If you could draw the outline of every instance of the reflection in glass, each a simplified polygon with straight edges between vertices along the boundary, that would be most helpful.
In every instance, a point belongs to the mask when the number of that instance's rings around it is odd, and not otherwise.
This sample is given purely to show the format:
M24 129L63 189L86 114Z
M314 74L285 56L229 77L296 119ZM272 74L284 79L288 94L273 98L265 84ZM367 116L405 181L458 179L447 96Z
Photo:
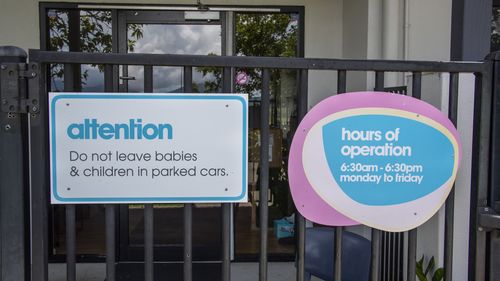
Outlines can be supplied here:
M87 10L83 11L50 9L47 13L48 31L49 38L47 49L53 51L72 51L108 53L112 52L112 23L110 11L99 11ZM101 256L105 254L104 215L104 207L100 205L77 205L76 210L76 230L77 238L76 249L78 255L96 255ZM82 65L76 66L74 79L75 83L74 91L100 92L104 90L103 65ZM65 211L64 206L53 206L51 231L53 248L53 255L65 254ZM64 64L50 64L49 81L51 91L64 91ZM79 29L70 29L70 19L79 22Z
M128 53L175 54L206 55L221 55L221 25L177 24L130 24L127 26L128 34ZM183 69L179 67L155 67L153 69L153 91L161 93L176 93L183 92ZM222 70L218 68L194 68L192 87L194 93L221 92L221 76ZM128 66L128 77L134 77L134 80L128 80L129 92L144 92L144 71L142 66Z
M289 192L287 171L288 151L294 129L297 125L296 111L297 107L297 80L298 72L294 70L270 70L270 117L269 124L270 128L269 151L269 200L267 204L269 208L269 230L268 234L269 242L269 252L270 256L288 257L292 260L295 249L293 237L278 238L274 231L273 220L293 216L294 209ZM259 252L260 220L259 222L260 190L259 168L260 154L260 124L262 73L260 69L246 68L237 68L236 73L243 74L248 77L247 83L235 83L236 92L247 93L249 97L249 203L239 205L235 212L235 221L236 237L235 241L236 255L240 258L251 257ZM240 13L236 15L235 40L235 54L241 56L288 57L297 56L298 14L282 14Z
M107 53L112 52L112 20L110 11L103 11L83 10L76 13L65 10L60 10L52 9L47 12L49 35L49 44L48 49L52 51L73 51ZM76 70L75 85L74 91L101 91L104 89L103 82L103 65L83 65ZM61 64L50 64L50 79L51 91L64 91L64 66ZM79 29L71 31L69 23L71 17L75 17L79 22ZM76 38L79 42L70 42L71 38ZM71 33L77 33L76 36L70 36Z
M499 51L500 49L500 7L493 7L491 23L491 37L490 52Z

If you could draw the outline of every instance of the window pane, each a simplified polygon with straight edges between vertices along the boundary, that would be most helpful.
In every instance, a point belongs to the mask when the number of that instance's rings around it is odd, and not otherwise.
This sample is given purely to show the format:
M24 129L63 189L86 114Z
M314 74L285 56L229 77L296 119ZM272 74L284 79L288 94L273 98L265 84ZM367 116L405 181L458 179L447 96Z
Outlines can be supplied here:
M493 7L491 25L491 52L498 51L500 50L500 7Z
M64 10L51 9L47 12L48 24L48 49L52 51L74 51L108 53L112 52L112 23L110 11L94 11L90 10L75 12ZM77 255L88 254L101 256L105 254L104 225L104 207L99 205L77 205L76 210ZM104 77L102 65L82 65L75 68L75 86L74 91L99 92L104 91ZM65 230L64 226L65 216L65 210L63 206L53 206L51 231L54 245L53 254L65 254ZM51 91L64 91L64 65L58 64L50 64L49 81ZM79 28L71 29L69 23L71 19L79 22Z
M79 11L79 13L71 13L67 10L60 10L52 9L47 12L49 31L49 44L48 49L54 51L73 51L107 53L112 52L112 20L110 11L95 11L91 10ZM81 91L92 92L104 90L104 84L103 67L95 65L84 65L80 66L76 66L75 77L73 77L76 81L74 91ZM64 66L59 64L52 64L50 67L50 87L51 91L60 91L64 90ZM69 23L72 16L79 22L79 28L71 29ZM70 41L78 39L77 43Z
M221 55L221 25L177 24L130 24L127 26L128 32L128 53L177 54L206 55L212 54L217 55Z
M221 25L176 24L128 24L127 28L128 32L128 53L178 54L203 55L221 55ZM163 67L155 66L153 69L153 91L163 93L183 92L183 69L179 67ZM221 68L207 67L193 68L193 81L192 86L193 92L200 93L220 92L222 88L221 86L222 72ZM143 72L143 66L128 66L129 77L134 77L134 80L128 80L129 92L143 92L144 87Z
M292 131L297 125L296 113L297 80L297 70L270 70L270 92L269 125L270 129L269 150L269 199L267 203L269 208L269 252L271 256L288 257L292 260L295 248L293 235L280 233L274 228L274 221L288 217L292 220L294 209L289 192L287 170L288 148L291 141ZM260 229L259 212L260 182L259 178L260 170L259 164L260 156L260 124L262 73L260 69L240 68L236 70L235 84L236 92L247 93L249 97L249 198L249 203L240 204L235 212L236 222L236 255L241 258L251 257L259 253ZM297 56L298 44L297 38L298 30L298 14L278 14L246 13L236 15L235 44L235 53L240 56L289 57Z

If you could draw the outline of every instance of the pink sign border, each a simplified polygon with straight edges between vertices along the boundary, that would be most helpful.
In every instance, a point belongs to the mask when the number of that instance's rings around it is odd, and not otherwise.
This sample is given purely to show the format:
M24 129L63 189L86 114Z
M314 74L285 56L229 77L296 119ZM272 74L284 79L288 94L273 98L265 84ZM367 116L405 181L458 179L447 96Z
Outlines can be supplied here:
M448 129L458 142L459 150L461 152L462 147L458 133L451 121L439 110L426 102L410 97L397 94L382 92L353 92L334 96L327 98L320 102L309 111L300 123L293 138L290 150L288 169L291 194L299 213L309 220L321 224L335 226L343 226L358 225L359 223L345 216L333 208L317 195L307 179L302 162L302 152L305 139L309 131L317 122L330 115L337 112L351 109L362 108L386 108L397 109L422 115L434 120ZM459 164L461 159L461 153L459 156Z

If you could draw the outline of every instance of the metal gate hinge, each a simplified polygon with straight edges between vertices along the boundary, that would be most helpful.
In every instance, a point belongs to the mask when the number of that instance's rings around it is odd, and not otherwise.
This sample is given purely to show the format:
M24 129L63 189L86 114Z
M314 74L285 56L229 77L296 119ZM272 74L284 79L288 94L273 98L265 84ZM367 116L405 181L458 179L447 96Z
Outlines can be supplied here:
M493 208L489 207L479 207L479 221L478 226L486 230L500 229L500 214L497 213Z
M38 86L39 80L39 69L38 64L34 63L27 64L19 63L10 63L0 65L0 105L2 112L11 113L38 113L40 109L39 106ZM29 91L33 89L38 89L35 91ZM33 83L36 87L31 87Z

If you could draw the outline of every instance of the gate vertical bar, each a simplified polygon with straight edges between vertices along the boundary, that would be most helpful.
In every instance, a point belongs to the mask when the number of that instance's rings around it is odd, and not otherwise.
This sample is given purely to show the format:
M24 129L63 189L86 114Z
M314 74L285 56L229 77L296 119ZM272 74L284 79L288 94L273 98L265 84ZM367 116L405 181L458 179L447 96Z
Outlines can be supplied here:
M115 217L115 209L114 205L105 205L105 219L106 253L106 281L115 281ZM104 80L105 92L113 92L113 65L105 65L104 70Z
M380 230L374 229L372 227L371 248L371 280L376 281L380 280L380 270L381 256L380 258L381 250L381 240L382 234ZM375 91L383 91L384 87L384 71L376 71L375 76Z
M342 266L341 256L342 258L342 246L343 228L342 226L339 226L335 227L335 246L334 248L335 252L334 259L335 257L334 272L334 281L341 281L342 275L341 270Z
M408 260L407 269L407 281L416 281L416 268L417 234L417 229L413 229L408 232L408 253L407 262ZM412 79L412 95L414 98L421 99L421 82L422 74L419 72L413 72Z
M154 279L154 219L154 211L153 204L145 204L144 209L144 241L145 273L145 281L153 281Z
M389 250L388 251L389 255L388 260L388 266L386 270L388 271L387 277L388 276L390 280L395 281L395 266L394 268L395 263L395 259L397 252L396 253L395 242L396 234L391 232L390 232L388 233L387 234L388 242L388 246Z
M404 261L404 236L405 238L404 233L400 233L398 236L398 250L397 267L398 275L397 280L403 280L404 278L404 271L403 269Z
M48 238L48 201L47 194L49 182L47 176L49 174L48 155L49 146L48 143L48 115L47 106L48 102L46 93L47 89L46 79L48 66L44 64L38 64L36 71L38 72L37 79L30 79L29 84L29 90L31 94L38 93L39 97L40 111L36 114L31 114L29 123L30 129L30 147L31 169L31 176L30 180L31 192L31 259L32 264L31 271L31 281L48 281L48 255L49 251Z
M153 66L149 65L144 65L144 92L147 93L152 93L153 91Z
M188 203L184 205L183 213L184 211L184 252L183 277L183 281L192 281L192 204ZM185 66L183 71L184 75L183 88L185 93L189 93L192 92L192 67Z
M223 241L222 250L222 281L229 281L231 277L231 203L222 203L222 243ZM222 91L225 93L231 93L231 75L232 71L230 67L225 67L223 70L223 80Z
M154 209L153 204L145 204L144 209L144 248L145 266L145 281L154 281ZM149 93L153 92L153 65L144 65L144 92Z
M183 278L184 281L192 281L192 204L188 203L184 205L184 210L183 208L184 218L184 258L183 271L184 269Z
M381 250L380 271L380 279L383 280L387 280L389 281L387 268L388 264L388 257L389 257L388 253L389 249L389 245L387 235L389 233L383 232L381 232Z
M493 90L492 84L500 80L498 75L493 76L493 61L496 55L490 55L484 63L484 69L482 73L476 73L476 84L474 96L474 118L473 135L473 143L471 177L471 197L469 258L469 276L468 281L486 280L486 232L479 229L478 220L478 211L480 207L486 206L488 197L489 176L491 171L489 166L491 131L491 123L493 96L492 98Z
M25 185L28 175L25 170L24 146L26 142L27 133L24 126L25 122L25 115L15 113L18 106L10 104L10 107L17 107L11 112L1 112L0 121L0 204L0 280L24 280L28 274L26 263L26 255L25 232L27 224L25 220L25 194ZM0 86L0 92L3 104L9 103L4 97L21 98L26 91L26 84L19 77L18 73L26 68L26 53L22 49L10 47L1 47L0 52L1 75Z
M342 253L343 227L338 225L335 229L334 259L335 257L334 266L334 281L341 281L342 272ZM337 74L337 94L346 93L346 70L339 70Z
M481 216L484 215L483 212L490 212L497 215L500 213L500 174L497 172L500 166L499 147L500 149L500 112L499 108L500 104L499 100L500 96L500 65L498 61L498 52L492 54L494 60L492 85L493 103L492 116L490 153L491 157L490 176L490 184L488 190L480 192L481 201L487 201L487 204L482 203L475 208L481 212ZM486 242L489 247L485 253L486 267L485 274L495 278L492 279L498 280L500 273L500 268L497 266L500 262L500 228L496 223L497 227L487 228L488 232ZM483 233L485 230L484 224L481 228Z
M68 12L68 45L69 51L74 52L81 52L80 43L80 11L76 9L69 9ZM64 83L66 84L67 79L70 74L71 76L71 91L80 92L82 88L81 73L81 65L72 64L70 69L71 71L66 76L66 65L64 71Z
M65 205L66 213L66 259L67 281L76 281L76 240L75 205L69 204ZM71 92L76 91L75 87L76 69L80 67L79 65L69 64L64 64L64 92Z
M454 203L455 197L454 184L446 200L445 211L445 227L444 264L445 276L444 280L449 281L454 280L452 279L453 261L453 238L454 216ZM457 124L458 98L459 73L452 72L450 75L449 98L449 102L448 117L456 127Z
M105 205L105 217L106 223L105 221L106 243L106 281L115 281L115 207L112 205Z
M270 96L269 86L270 80L270 76L269 69L262 69L262 89L260 115L261 116L260 123L260 189L259 193L260 223L260 253L259 276L259 281L266 281L268 272L267 256L268 248L268 201L269 179L269 162L268 158L269 152L269 118Z
M347 74L346 70L338 70L337 75L337 92L338 94L345 93L346 91L346 84Z
M296 281L304 281L305 277L305 238L305 218L300 214L296 211L296 228L297 246L296 250L297 254L297 262ZM299 121L303 119L307 112L308 102L308 69L302 69L300 73L300 81L298 97L298 117Z
M75 212L75 205L71 204L65 205L66 211L66 255L67 281L76 281L76 235Z

